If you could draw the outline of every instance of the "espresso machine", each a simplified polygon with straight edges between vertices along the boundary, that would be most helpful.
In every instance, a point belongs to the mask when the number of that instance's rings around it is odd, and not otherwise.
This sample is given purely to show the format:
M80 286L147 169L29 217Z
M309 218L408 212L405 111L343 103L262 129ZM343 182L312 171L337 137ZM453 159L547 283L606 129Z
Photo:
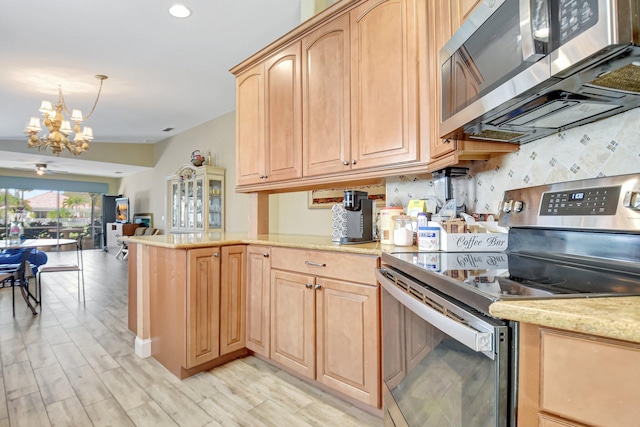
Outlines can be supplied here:
M368 193L363 191L345 190L343 204L346 215L346 236L340 238L340 244L353 244L370 242L374 241L373 232L373 200L368 199Z

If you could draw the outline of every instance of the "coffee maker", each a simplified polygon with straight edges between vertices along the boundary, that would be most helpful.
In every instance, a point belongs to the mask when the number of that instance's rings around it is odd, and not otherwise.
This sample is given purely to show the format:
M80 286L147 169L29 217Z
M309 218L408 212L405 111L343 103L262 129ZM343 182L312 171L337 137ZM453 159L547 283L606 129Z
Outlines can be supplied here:
M368 193L363 191L345 190L343 204L346 215L346 236L340 238L340 244L353 244L370 242L374 241L373 234L373 200L368 199Z

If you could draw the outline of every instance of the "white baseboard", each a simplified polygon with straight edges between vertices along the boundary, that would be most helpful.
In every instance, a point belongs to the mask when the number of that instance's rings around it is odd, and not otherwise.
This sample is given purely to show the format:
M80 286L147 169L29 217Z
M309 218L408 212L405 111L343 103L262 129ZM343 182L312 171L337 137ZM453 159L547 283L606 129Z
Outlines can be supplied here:
M141 339L140 337L136 337L135 342L135 353L138 357L142 358L146 358L151 356L151 339Z

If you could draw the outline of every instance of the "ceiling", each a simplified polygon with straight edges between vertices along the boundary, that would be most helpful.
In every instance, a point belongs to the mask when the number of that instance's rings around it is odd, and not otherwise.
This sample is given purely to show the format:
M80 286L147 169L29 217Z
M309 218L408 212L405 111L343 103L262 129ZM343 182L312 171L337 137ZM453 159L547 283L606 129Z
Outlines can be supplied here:
M114 166L81 160L82 156L70 159L46 157L33 150L26 154L7 152L9 141L27 141L23 131L30 117L39 115L38 109L42 100L58 101L58 85L62 87L67 107L80 109L87 116L95 100L100 82L94 75L107 75L95 113L84 123L93 128L95 138L92 143L153 143L184 131L235 109L235 80L229 69L298 25L301 14L300 0L183 0L114 0L98 2L82 0L66 0L62 2L42 2L34 0L3 1L0 24L0 168L33 169L36 163L49 161L52 169L64 170L66 164L74 164L67 172L103 176L123 176L135 170L113 175ZM168 8L177 1L191 9L191 17L180 19L169 16Z

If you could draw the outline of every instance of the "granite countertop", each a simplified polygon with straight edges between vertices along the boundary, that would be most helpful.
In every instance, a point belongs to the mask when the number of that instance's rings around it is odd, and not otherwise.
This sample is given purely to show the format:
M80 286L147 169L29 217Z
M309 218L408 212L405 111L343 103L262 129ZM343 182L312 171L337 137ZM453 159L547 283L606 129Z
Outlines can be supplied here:
M490 307L490 313L496 317L560 329L627 341L636 343L640 343L640 297L608 297L535 300L501 301L493 303Z
M185 234L173 234L149 236L132 236L126 239L128 242L176 249L189 249L222 245L245 244L255 244L317 250L327 250L339 252L380 256L382 251L393 247L381 246L379 242L375 242L360 244L341 245L331 241L331 237L309 235L263 234L251 239L247 233L187 233Z

